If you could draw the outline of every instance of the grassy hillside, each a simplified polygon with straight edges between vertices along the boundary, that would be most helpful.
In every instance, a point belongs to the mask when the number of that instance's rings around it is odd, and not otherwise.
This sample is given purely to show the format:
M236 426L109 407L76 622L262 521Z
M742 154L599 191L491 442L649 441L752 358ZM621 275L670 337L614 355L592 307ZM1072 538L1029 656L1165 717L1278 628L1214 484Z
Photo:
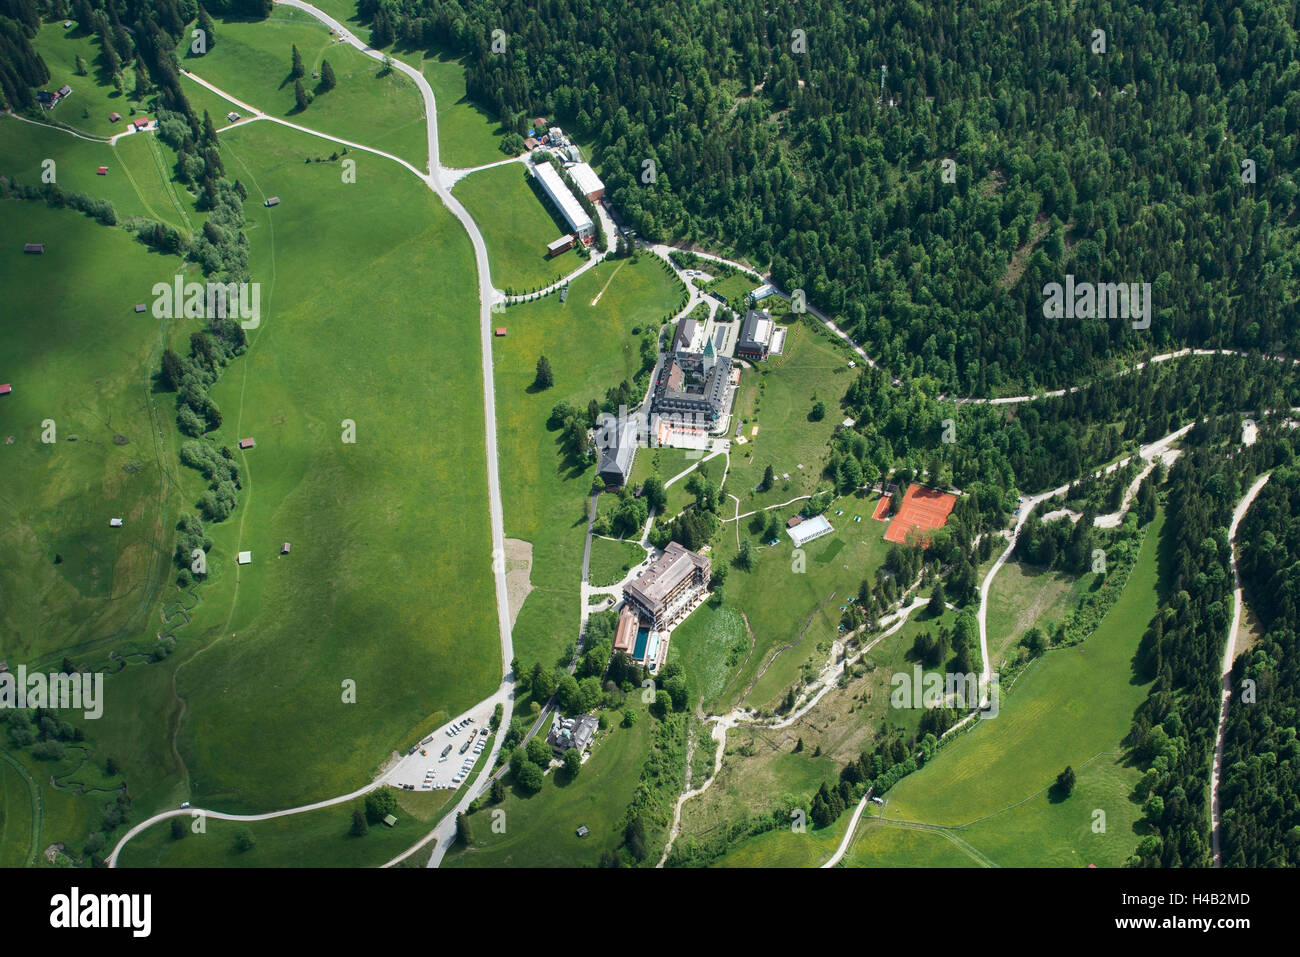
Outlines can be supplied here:
M262 325L250 334L249 351L213 391L226 416L217 441L232 446L241 436L255 436L258 448L238 455L245 485L236 515L211 531L210 579L189 631L211 644L177 671L177 686L188 707L179 742L195 788L195 800L228 810L279 808L345 791L365 781L385 755L426 731L428 725L491 692L501 674L494 621L478 612L492 604L477 314L470 246L463 232L423 183L389 163L389 172L342 185L332 164L303 164L320 141L270 124L253 124L222 136L226 168L250 185L248 210L253 276L263 282ZM290 747L265 736L268 721L290 736L311 729L312 747ZM239 550L252 550L254 563L240 568L233 560ZM344 419L356 424L356 444L343 442ZM266 210L259 200L273 188L282 204ZM342 688L355 681L356 704L342 703ZM283 541L293 542L291 556L277 555Z
M576 250L569 250L552 259L547 256L546 244L568 231L555 210L534 188L523 163L513 163L473 173L455 184L454 191L474 218L482 233L489 253L493 283L498 288L522 293L546 286L583 264Z

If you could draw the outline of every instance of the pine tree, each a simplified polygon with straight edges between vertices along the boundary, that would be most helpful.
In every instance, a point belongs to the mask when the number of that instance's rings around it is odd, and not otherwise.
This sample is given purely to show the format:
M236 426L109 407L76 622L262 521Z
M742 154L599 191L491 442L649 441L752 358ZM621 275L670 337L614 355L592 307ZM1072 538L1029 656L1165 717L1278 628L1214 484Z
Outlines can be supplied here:
M295 79L300 79L305 76L305 69L299 52L295 44L292 47L292 62L290 76Z
M209 52L214 48L216 35L215 26L213 21L203 6L199 5L198 27L203 31L206 45L206 50Z
M456 828L457 840L465 846L468 847L472 841L472 832L468 816L462 812L457 815Z
M552 387L554 383L554 379L549 361L543 354L538 360L536 368L536 374L535 385L540 389L547 389Z
M368 832L368 826L364 812L360 807L353 808L352 815L351 835L356 837L365 836Z
M303 86L301 80L295 80L294 93L296 105L296 110L300 112L304 111L311 102L311 98Z
M334 72L327 60L322 60L320 72L320 88L324 91L332 90L336 85L336 80Z
M88 69L82 57L78 54L75 58L75 71L77 76L88 76Z

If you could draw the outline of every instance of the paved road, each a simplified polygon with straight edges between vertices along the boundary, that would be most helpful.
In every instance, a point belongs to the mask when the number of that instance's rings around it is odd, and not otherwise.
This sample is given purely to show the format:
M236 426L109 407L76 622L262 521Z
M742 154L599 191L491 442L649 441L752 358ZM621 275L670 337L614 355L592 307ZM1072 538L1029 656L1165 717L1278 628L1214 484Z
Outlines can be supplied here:
M1234 541L1239 524L1258 494L1269 480L1271 473L1266 473L1258 478L1235 508L1229 528L1228 538L1231 548L1230 559L1234 584L1234 609L1221 666L1221 706L1214 752L1212 779L1212 849L1214 867L1222 867L1220 782L1222 777L1224 746L1231 694L1231 673L1235 657L1235 642L1243 607L1242 587Z

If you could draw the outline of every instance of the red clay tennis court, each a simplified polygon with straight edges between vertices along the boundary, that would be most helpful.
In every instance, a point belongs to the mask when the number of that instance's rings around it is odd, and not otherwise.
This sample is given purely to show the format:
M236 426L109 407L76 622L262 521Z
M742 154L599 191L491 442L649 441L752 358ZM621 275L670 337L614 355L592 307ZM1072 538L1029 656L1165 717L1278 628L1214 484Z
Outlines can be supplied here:
M887 513L891 499L888 495L880 497L875 507L872 518L876 520L889 522L890 518Z
M943 527L956 503L956 496L912 484L904 497L897 513L883 537L888 541L903 544L914 527L928 532Z

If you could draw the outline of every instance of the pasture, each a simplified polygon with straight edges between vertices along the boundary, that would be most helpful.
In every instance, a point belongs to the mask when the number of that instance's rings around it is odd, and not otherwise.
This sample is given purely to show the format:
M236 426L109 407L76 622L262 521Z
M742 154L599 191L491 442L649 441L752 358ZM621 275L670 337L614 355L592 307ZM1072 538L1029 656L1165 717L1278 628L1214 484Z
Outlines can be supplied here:
M1042 840L1030 842L1040 861L1062 861L1085 845L1094 860L1122 861L1137 842L1130 825L1137 815L1126 796L1139 775L1105 756L1120 752L1135 710L1148 689L1132 676L1131 659L1143 629L1157 608L1158 549L1164 512L1149 526L1135 567L1121 596L1091 637L1081 644L1051 652L1030 667L1001 699L1000 712L945 748L928 765L901 781L890 793L885 818L947 826L971 825L965 839L997 859L1027 830L1042 834ZM1047 790L1066 764L1075 768L1081 781L1074 794L1060 802ZM1104 809L1111 821L1105 834L1083 846L1079 842L1096 807ZM1096 776L1085 791L1083 767Z
M216 39L202 57L191 53L188 37L176 48L181 67L259 110L300 125L397 155L423 171L427 168L428 152L422 99L413 83L396 70L380 77L383 65L347 44L334 41L325 25L301 10L280 7L265 21L216 20ZM316 97L302 113L297 112L291 70L291 47L297 45L306 73L301 82ZM392 175L385 161L372 157L356 157L358 183L369 175L376 177ZM332 91L321 91L311 73L319 71L321 59L329 59L338 84ZM225 112L235 108L232 103L212 119L222 126ZM318 151L328 153L338 147L321 141ZM185 80L187 97L197 84ZM358 194L353 200L361 205L365 198Z
M452 191L464 204L479 226L489 253L493 286L515 293L522 293L544 287L580 266L582 262L574 248L548 259L546 245L568 230L546 199L536 191L524 163L512 163L475 172L456 183Z
M254 435L258 447L238 455L244 487L232 519L210 527L209 578L188 634L207 646L177 669L177 688L187 707L178 740L198 803L233 811L278 809L348 791L368 779L386 755L493 690L501 673L495 619L480 612L493 604L476 300L470 244L459 226L418 179L388 162L384 172L344 186L332 164L303 164L321 145L315 138L264 122L229 131L221 138L226 169L247 183L252 276L263 283L261 325L250 333L250 347L212 391L226 418L215 441L233 447L238 436ZM271 210L260 203L273 190L283 202ZM252 565L233 563L239 550L252 550ZM385 283L357 282L358 275L387 275ZM310 744L286 745L285 736L309 736ZM355 425L355 442L345 442L345 419ZM202 481L187 469L193 497ZM293 543L292 555L277 555L284 540Z

